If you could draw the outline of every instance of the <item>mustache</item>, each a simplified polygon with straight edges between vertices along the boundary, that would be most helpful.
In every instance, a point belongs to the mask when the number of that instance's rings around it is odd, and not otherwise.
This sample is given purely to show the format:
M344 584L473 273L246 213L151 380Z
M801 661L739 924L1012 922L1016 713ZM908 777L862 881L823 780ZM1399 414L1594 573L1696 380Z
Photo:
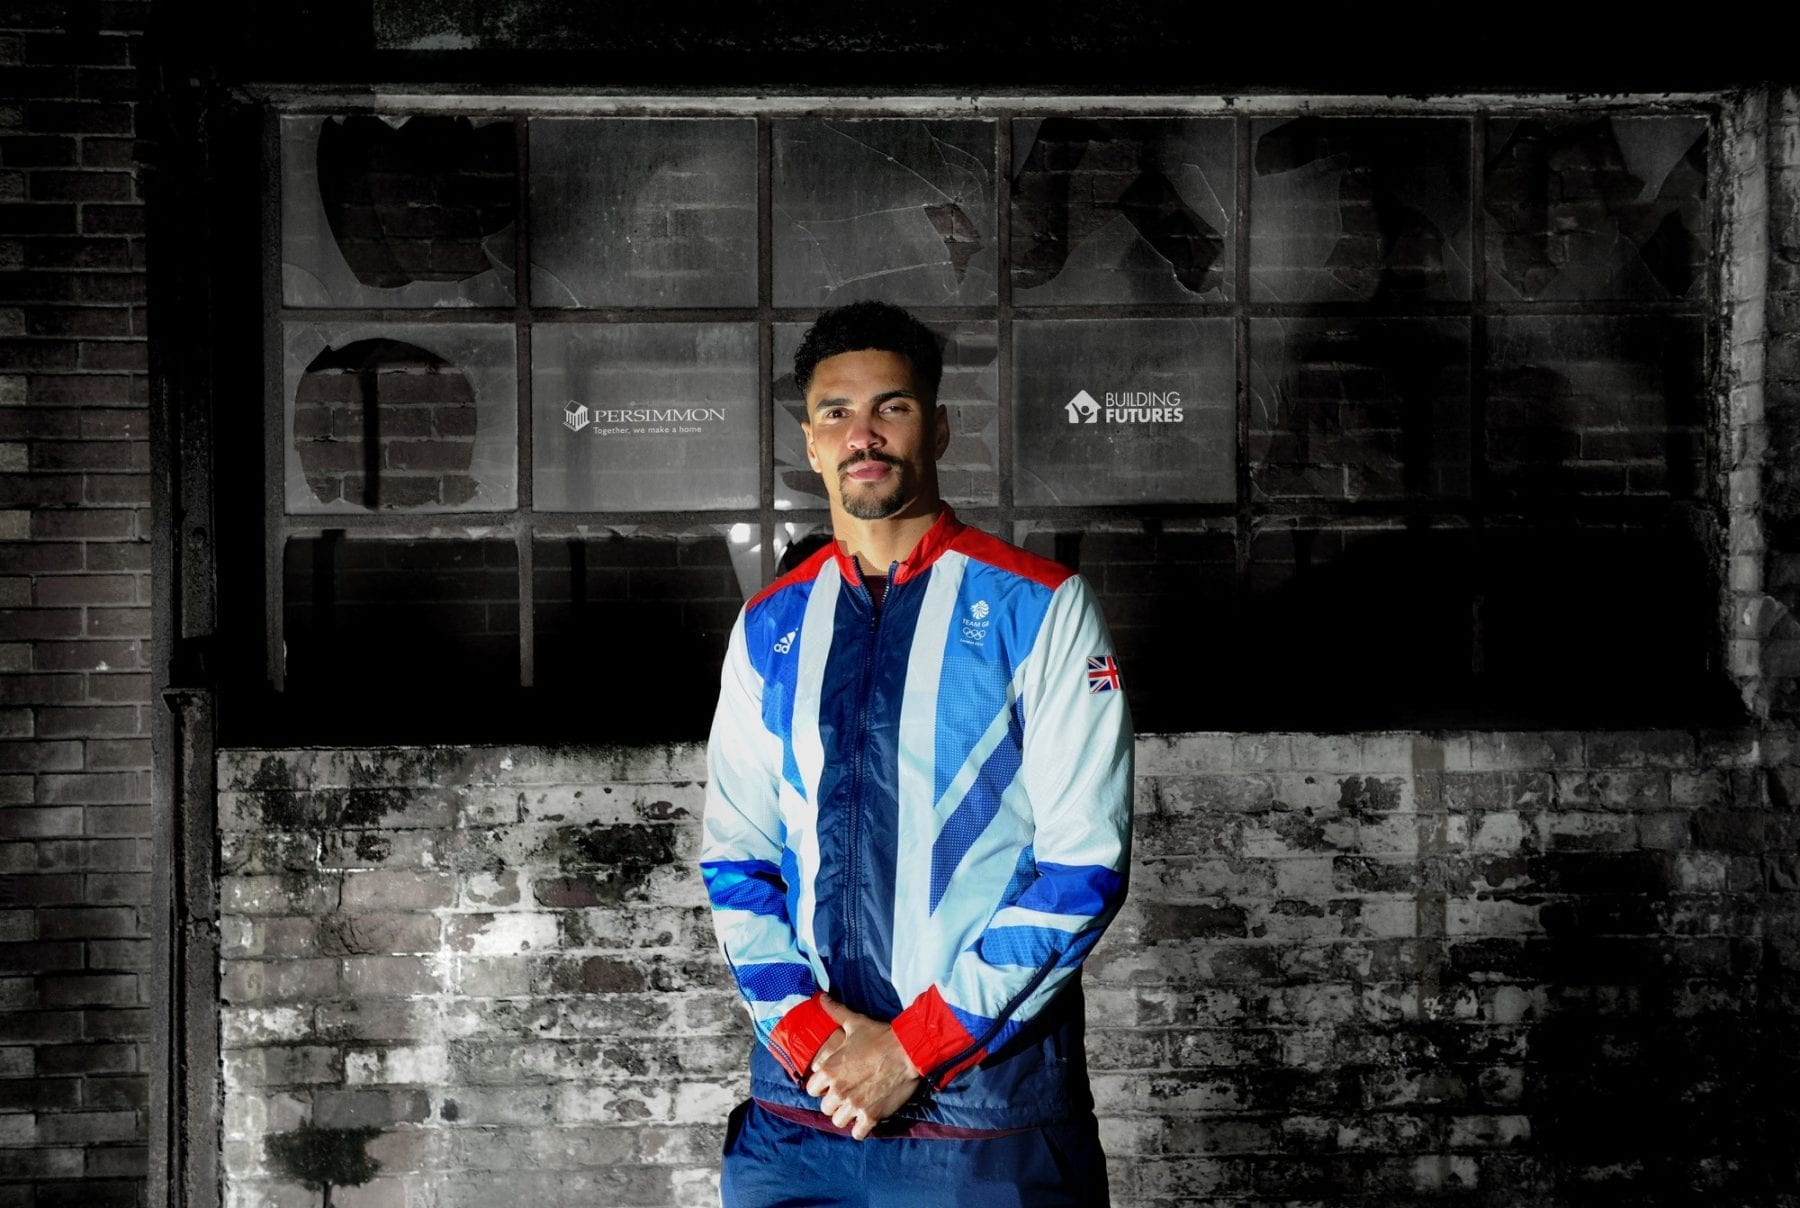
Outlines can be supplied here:
M878 452L865 449L839 464L840 477L847 473L858 465L869 461L873 461L893 466L900 466L902 462L898 458Z

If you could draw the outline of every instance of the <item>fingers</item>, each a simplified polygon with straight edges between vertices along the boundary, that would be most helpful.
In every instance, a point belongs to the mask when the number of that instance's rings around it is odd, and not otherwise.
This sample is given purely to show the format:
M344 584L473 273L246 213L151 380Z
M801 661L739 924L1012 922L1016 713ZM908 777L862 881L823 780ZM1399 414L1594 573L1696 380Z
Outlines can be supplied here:
M848 1032L863 1024L869 1022L868 1018L827 996L821 1000L823 1008L832 1019Z
M827 1062L841 1049L848 1040L848 1033L840 1027L824 1040L816 1052L811 1065L812 1072L806 1084L807 1093L816 1097L822 1094L829 1085L829 1077L822 1072Z
M827 1081L821 1087L822 1094L820 1109L838 1128L850 1128L854 1139L863 1140L871 1133L881 1117L861 1107L829 1086ZM813 1083L809 1082L808 1093L819 1093L812 1090ZM820 1079L821 1075L815 1075L815 1080Z
M819 1069L839 1050L844 1046L848 1039L848 1034L842 1027L827 1037L816 1052L812 1064L813 1069Z

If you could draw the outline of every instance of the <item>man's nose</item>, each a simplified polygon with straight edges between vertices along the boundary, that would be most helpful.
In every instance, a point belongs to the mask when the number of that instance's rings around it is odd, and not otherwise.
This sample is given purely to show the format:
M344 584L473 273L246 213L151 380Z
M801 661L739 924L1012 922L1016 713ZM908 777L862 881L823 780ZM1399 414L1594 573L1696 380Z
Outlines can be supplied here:
M849 447L855 449L878 447L885 441L873 414L860 414L853 419L848 438Z

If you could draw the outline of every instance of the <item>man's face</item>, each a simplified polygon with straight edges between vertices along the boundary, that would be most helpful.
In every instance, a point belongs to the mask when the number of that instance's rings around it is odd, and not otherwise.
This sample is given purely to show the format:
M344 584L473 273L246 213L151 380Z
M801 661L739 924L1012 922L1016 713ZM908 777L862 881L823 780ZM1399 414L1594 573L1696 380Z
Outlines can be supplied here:
M806 396L807 421L803 423L810 465L822 475L832 507L860 520L876 520L934 513L939 503L936 466L950 439L946 414L916 383L910 359L895 352L869 349L843 353L822 360L816 365Z

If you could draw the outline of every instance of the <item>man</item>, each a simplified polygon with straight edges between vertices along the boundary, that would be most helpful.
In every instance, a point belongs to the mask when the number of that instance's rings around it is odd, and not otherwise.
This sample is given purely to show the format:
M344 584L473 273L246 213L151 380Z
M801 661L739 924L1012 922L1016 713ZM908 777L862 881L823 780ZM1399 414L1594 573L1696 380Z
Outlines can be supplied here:
M949 441L948 417L936 400L942 358L932 333L901 309L867 301L824 312L795 354L808 457L828 493L834 540L747 603L732 632L712 731L702 867L722 948L755 1027L750 1100L732 1113L725 1149L722 1194L729 1205L1095 1205L1108 1200L1085 1064L1079 966L1124 899L1131 832L1131 730L1112 646L1093 596L1073 572L961 524L938 496L937 464Z

